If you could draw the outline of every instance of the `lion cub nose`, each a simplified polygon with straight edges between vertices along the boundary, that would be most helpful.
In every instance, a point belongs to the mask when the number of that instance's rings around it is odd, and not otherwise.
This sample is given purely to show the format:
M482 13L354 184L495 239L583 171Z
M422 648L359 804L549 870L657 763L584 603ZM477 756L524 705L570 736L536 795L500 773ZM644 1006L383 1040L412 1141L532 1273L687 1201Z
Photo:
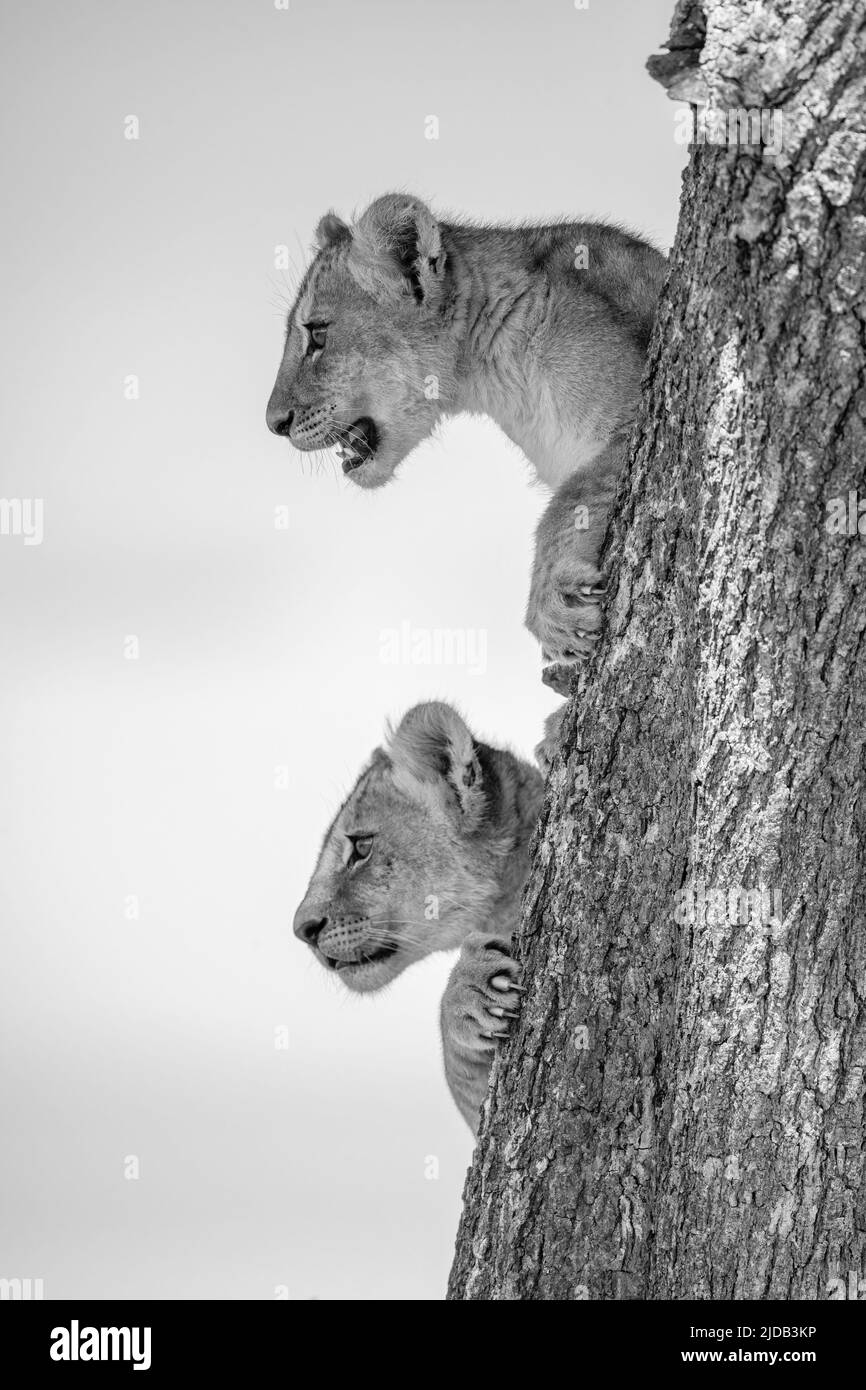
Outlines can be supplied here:
M327 917L323 915L318 917L303 905L295 915L293 926L294 934L302 941L311 946L315 946L318 938L327 923Z
M269 403L266 415L266 422L269 429L274 433L280 436L289 436L295 413L292 409L287 409L279 403Z

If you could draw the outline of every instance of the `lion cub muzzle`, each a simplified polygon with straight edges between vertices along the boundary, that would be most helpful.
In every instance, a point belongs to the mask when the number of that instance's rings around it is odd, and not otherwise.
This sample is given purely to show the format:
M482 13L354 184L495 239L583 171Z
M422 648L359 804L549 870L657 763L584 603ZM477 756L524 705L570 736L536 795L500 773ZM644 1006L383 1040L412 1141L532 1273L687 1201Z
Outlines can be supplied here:
M383 940L368 918L349 918L318 916L302 908L297 915L294 926L295 935L311 947L326 967L338 971L347 967L369 964L385 959L396 952L397 944Z

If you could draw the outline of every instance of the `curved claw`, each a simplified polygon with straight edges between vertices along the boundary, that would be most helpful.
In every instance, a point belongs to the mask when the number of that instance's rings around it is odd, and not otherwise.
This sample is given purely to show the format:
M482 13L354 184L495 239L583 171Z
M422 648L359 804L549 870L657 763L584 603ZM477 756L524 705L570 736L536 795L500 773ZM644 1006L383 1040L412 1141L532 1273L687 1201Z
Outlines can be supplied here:
M501 992L508 992L512 990L519 992L524 992L523 987L510 981L508 977L504 975L497 975L491 978L490 983L491 987L496 989Z
M481 1037L491 1040L510 1037L508 1030L501 1030L503 1031L489 1032L482 1032Z

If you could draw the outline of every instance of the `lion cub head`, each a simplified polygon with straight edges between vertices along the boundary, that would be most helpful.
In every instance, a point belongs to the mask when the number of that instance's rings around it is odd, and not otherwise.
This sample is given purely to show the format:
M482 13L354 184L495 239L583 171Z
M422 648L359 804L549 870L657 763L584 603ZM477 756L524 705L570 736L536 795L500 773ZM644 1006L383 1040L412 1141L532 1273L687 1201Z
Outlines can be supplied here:
M376 750L326 835L313 877L294 921L294 933L313 950L319 962L356 992L379 990L412 963L433 952L458 947L466 934L507 903L516 915L528 865L528 846L542 791L541 775L513 755L476 741L457 711L444 703L428 703L415 706L390 734L386 747Z
M454 347L443 312L446 260L440 225L422 201L396 193L377 199L351 228L331 211L320 220L316 235L318 253L304 279L288 319L285 349L267 410L267 425L302 451L339 447L344 474L361 487L374 488L388 481L403 458L431 432L454 385Z

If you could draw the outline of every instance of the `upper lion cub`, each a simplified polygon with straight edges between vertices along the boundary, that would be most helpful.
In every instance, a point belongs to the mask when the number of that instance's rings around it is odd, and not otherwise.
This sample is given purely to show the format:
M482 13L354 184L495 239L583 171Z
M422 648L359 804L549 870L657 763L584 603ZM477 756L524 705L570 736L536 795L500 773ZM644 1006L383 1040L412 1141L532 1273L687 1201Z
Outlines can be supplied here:
M570 663L591 650L600 626L598 553L636 407L642 369L666 262L652 246L611 226L592 222L494 228L438 219L423 202L406 194L380 196L351 227L329 212L316 229L318 249L289 316L285 349L266 413L269 427L303 451L338 445L347 477L368 489L387 483L398 465L443 416L465 411L488 414L526 453L540 481L555 492L538 529L535 561L526 620L551 663Z

